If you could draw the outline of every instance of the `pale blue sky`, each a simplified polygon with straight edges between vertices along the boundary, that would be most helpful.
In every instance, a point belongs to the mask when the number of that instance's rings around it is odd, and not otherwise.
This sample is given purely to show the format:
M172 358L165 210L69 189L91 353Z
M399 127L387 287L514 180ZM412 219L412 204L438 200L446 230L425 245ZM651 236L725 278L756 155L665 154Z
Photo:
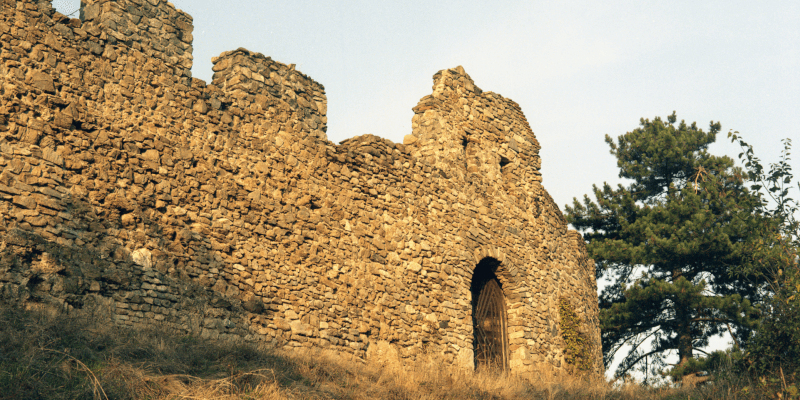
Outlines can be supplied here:
M313 1L173 0L174 4L194 17L194 76L210 82L212 57L242 46L282 62L298 64L296 68L324 85L328 96L328 137L335 142L368 132L399 142L411 131L412 106L431 91L433 73L462 64L480 88L514 99L522 108L542 147L544 185L560 207L590 191L592 183L619 182L615 161L604 142L605 133L615 137L637 127L640 118L666 117L675 109L679 117L707 129L710 120L721 121L724 130L711 152L735 157L738 152L725 138L729 128L741 132L765 162L776 161L784 138L800 139L797 118L800 114L800 1L561 1L555 2L511 1L481 2L471 1L317 2ZM77 9L78 0L58 0L62 11ZM800 163L795 159L792 165L800 176Z

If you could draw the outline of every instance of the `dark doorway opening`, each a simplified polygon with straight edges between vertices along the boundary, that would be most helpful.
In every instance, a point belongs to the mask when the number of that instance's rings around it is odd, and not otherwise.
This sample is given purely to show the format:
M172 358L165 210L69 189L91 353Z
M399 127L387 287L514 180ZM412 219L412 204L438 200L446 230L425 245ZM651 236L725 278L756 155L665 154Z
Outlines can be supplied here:
M476 369L488 368L503 370L508 370L508 351L506 309L506 304L501 285L496 276L496 272L500 262L492 258L484 258L477 266L474 272L471 285L474 334L474 352Z

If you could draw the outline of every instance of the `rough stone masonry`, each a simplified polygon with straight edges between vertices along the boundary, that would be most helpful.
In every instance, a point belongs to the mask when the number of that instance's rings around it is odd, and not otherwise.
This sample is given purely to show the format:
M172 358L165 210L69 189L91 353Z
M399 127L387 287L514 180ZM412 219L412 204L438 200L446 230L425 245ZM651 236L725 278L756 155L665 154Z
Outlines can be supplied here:
M154 324L210 338L262 341L281 348L323 348L364 358L385 357L412 360L424 353L438 354L449 362L471 368L478 362L478 333L495 329L506 368L518 374L543 366L564 369L565 344L560 332L558 303L565 298L582 319L581 332L591 345L599 372L602 368L594 265L578 232L568 230L563 216L541 184L539 145L517 103L478 88L461 67L435 73L433 91L414 107L413 130L400 145L369 134L334 144L326 139L326 96L323 86L290 66L241 48L215 57L213 82L191 78L193 18L163 0L84 0L79 20L55 13L49 1L0 0L0 298L3 302L57 310L90 309L122 326L139 327ZM496 281L499 316L486 327L475 316L479 292L472 278L479 265L489 265L481 278Z

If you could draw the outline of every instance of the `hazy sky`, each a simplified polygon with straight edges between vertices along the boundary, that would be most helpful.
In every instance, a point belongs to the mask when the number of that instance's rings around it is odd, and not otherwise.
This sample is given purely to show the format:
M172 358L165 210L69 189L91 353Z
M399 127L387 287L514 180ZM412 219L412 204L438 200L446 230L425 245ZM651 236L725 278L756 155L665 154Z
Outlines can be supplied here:
M433 73L461 64L480 88L500 94L519 103L541 145L543 184L562 209L572 198L590 192L592 184L619 183L615 159L609 153L603 135L619 136L637 127L640 118L666 117L676 109L679 120L696 121L705 130L711 120L722 122L723 130L711 152L736 157L739 150L727 142L727 130L739 130L765 162L777 160L783 138L800 139L800 129L792 119L800 116L800 1L554 1L436 2L314 1L173 0L174 4L194 17L194 76L211 82L211 57L241 47L265 54L280 62L297 64L297 68L325 86L328 99L328 137L335 142L368 132L399 142L411 131L412 107L431 91ZM55 5L62 11L77 9L78 1L58 0ZM791 163L800 176L800 161Z

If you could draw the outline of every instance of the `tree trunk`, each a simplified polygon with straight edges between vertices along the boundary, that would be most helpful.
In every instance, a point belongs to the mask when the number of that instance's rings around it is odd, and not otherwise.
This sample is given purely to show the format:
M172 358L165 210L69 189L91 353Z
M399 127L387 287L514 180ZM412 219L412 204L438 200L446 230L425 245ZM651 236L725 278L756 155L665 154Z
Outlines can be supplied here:
M693 358L692 344L692 340L689 323L688 322L684 325L682 322L679 327L678 342L679 340L679 361L678 366L683 365L691 359Z
M689 305L685 303L676 301L675 304L675 309L677 324L678 341L679 361L678 366L684 365L688 361L693 358L693 349L692 344L693 340L691 330L691 311L688 309ZM682 275L681 270L673 270L673 283Z

